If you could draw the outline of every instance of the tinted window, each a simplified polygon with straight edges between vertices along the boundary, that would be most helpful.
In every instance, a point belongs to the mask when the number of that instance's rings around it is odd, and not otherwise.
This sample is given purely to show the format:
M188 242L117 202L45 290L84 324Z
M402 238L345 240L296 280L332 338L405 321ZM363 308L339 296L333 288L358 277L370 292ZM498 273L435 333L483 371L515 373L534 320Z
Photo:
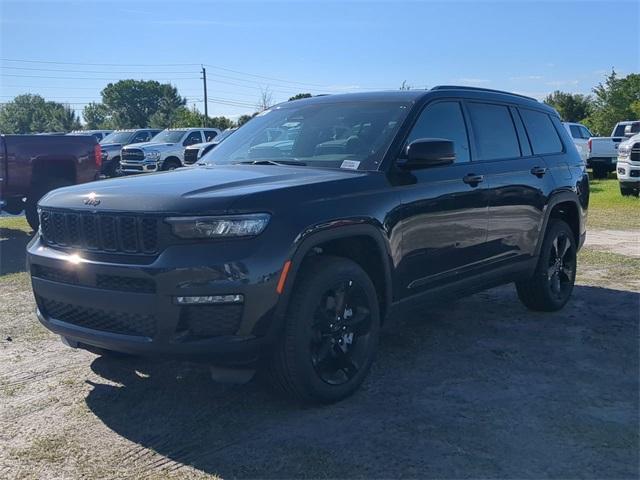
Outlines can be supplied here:
M134 137L132 142L130 143L139 143L146 142L150 140L152 136L151 132L138 132Z
M615 137L620 137L624 136L625 125L618 124L615 128L612 136Z
M584 138L580 129L577 125L570 125L571 136L574 138L579 139Z
M205 136L205 142L207 142L211 141L216 137L217 133L217 132L212 130L208 130L204 132Z
M525 109L519 109L530 140L534 154L549 154L562 152L563 146L550 117L546 113Z
M201 143L202 139L200 131L194 131L189 134L183 143L184 146L192 145L194 144Z
M441 102L429 106L422 112L411 132L408 139L408 143L420 138L441 138L450 140L454 142L457 163L470 161L468 136L461 108L459 102Z
M479 160L487 160L520 157L520 148L516 132L509 109L505 106L491 104L469 103L469 111L472 124Z

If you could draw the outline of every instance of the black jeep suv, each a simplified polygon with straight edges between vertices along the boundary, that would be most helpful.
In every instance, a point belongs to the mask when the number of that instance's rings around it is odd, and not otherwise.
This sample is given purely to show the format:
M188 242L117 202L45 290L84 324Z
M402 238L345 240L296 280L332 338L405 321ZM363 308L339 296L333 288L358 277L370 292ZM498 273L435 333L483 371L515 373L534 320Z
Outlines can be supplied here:
M203 158L198 167L131 178L116 179L55 190L40 201L41 230L28 246L28 260L40 321L70 345L82 348L203 361L222 369L250 370L263 365L276 385L304 401L332 402L353 393L367 375L376 351L381 325L393 307L406 300L428 297L437 301L514 281L519 297L528 308L544 311L560 310L570 297L575 280L577 252L584 240L589 187L585 166L554 109L524 96L475 88L444 86L429 90L333 95L288 102L261 113Z

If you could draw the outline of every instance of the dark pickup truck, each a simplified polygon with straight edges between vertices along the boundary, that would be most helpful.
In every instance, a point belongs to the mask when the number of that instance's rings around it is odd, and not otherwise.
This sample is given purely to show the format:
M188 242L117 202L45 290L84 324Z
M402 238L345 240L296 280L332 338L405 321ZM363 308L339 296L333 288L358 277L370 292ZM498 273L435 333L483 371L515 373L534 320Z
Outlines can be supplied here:
M3 211L13 214L18 214L24 211L30 225L35 231L38 227L37 202L46 193L56 188L93 181L100 169L102 159L100 147L94 136L55 136L33 135L0 135L0 205Z

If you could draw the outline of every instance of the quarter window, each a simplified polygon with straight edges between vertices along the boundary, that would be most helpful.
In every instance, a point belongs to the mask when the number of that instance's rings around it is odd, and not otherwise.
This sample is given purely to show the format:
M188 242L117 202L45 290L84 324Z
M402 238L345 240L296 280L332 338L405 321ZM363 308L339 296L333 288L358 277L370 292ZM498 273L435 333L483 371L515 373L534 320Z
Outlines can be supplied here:
M581 132L580 128L576 125L570 125L570 129L572 138L577 139L579 139L583 138L582 132Z
M409 135L408 143L421 138L440 138L449 140L454 142L454 146L456 156L455 163L470 162L468 135L461 108L459 102L438 102L427 107L421 114Z
M582 133L582 138L587 139L593 136L589 130L585 127L584 126L580 126L580 130Z
M520 109L521 116L525 125L532 147L534 154L541 154L539 155L558 153L562 152L563 147L560 139L550 117L546 113L525 109Z
M476 103L469 103L469 112L475 140L479 160L492 160L521 157L519 142L513 121L510 113L508 107L500 105Z

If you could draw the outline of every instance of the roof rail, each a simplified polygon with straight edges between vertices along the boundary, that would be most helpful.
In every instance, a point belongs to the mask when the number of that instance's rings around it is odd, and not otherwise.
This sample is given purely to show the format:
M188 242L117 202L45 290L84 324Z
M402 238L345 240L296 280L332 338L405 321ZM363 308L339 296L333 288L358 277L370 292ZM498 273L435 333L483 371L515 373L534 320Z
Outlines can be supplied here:
M481 91L488 92L497 93L515 96L531 100L538 102L538 100L532 97L510 92L500 90L484 88L480 87L464 86L450 85L437 85L439 86L432 87L431 90L454 90L452 89L461 90Z

